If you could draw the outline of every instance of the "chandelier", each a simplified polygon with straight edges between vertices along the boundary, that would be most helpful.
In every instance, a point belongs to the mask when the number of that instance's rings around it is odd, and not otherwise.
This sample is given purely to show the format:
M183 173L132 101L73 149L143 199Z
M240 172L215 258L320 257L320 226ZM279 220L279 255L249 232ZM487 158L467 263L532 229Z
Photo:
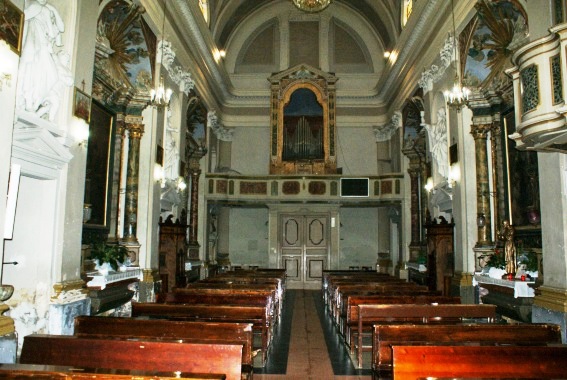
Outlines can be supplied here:
M305 12L312 13L321 11L331 4L331 0L292 0L293 4L299 9Z
M168 107L171 98L172 92L171 88L166 88L164 84L164 80L162 75L160 75L159 83L157 88L150 90L150 105L156 108L161 109ZM158 46L160 57L160 66L163 65L164 46L165 40L165 29L166 7L167 2L164 1L163 13L162 30L162 36L161 43L158 44ZM160 67L161 72L161 66Z
M453 30L453 43L455 58L455 64L456 64L454 85L452 89L444 91L444 97L446 102L449 107L459 112L467 102L471 92L468 88L462 85L462 80L460 70L461 67L460 62L460 55L458 49L458 41L456 32L454 11L453 0L451 0L451 6Z

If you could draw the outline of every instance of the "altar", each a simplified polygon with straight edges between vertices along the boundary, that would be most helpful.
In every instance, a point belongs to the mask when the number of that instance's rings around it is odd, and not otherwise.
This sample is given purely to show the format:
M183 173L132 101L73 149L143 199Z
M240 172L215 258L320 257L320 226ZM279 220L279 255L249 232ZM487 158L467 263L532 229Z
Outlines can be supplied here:
M536 281L523 281L519 279L515 279L511 280L494 278L478 273L473 277L473 286L479 290L479 297L482 303L496 305L496 312L501 315L519 321L529 323L531 322L532 307L535 294L533 286Z

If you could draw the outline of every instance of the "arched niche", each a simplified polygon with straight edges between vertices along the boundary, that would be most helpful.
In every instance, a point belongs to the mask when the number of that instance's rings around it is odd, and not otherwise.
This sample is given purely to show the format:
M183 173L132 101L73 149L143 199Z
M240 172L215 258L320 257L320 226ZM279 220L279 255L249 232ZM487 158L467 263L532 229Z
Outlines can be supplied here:
M337 79L334 75L323 72L308 65L302 64L276 74L269 78L271 85L271 108L270 112L271 144L271 151L270 174L333 174L337 173L336 162L336 112L336 90L335 86Z

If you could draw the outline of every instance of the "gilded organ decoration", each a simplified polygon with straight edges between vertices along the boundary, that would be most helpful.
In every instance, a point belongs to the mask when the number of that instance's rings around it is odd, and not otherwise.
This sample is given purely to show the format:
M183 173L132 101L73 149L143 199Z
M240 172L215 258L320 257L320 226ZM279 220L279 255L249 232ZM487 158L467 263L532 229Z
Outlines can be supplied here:
M335 107L335 84L337 79L334 75L326 73L305 64L302 64L276 74L270 78L272 92L271 99L271 151L270 174L336 174L336 163L335 148L336 140Z

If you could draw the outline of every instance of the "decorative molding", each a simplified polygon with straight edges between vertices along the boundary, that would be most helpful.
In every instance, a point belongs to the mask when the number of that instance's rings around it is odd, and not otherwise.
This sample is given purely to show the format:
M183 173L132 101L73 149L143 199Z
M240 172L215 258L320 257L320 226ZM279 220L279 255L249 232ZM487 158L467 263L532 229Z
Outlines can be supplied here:
M454 53L455 39L453 35L449 35L445 41L444 45L439 54L440 58L440 65L434 64L428 69L424 70L422 73L421 78L418 82L418 84L424 91L424 95L433 89L433 85L442 77L444 76L446 70L455 59L456 58Z
M180 90L188 96L189 92L195 87L195 83L191 76L191 72L185 71L180 65L174 65L174 62L176 55L173 50L171 42L162 39L158 43L156 58L160 63L160 58L163 66L167 71L171 79L178 85Z
M232 141L233 137L233 130L225 128L219 121L216 115L216 111L209 111L207 115L207 124L215 134L219 140L228 142Z
M88 290L84 288L85 282L79 279L79 280L70 281L66 281L59 283L54 284L53 287L54 293L51 298L51 302L57 304L64 304L71 303L76 301L81 300L87 297Z
M554 311L562 312L567 314L567 290L565 289L548 287L548 286L543 285L538 288L541 294L536 296L534 299L534 306L538 306Z
M395 111L390 120L387 124L380 126L376 126L373 130L375 136L376 142L384 142L390 140L393 135L402 124L402 116L400 111Z

